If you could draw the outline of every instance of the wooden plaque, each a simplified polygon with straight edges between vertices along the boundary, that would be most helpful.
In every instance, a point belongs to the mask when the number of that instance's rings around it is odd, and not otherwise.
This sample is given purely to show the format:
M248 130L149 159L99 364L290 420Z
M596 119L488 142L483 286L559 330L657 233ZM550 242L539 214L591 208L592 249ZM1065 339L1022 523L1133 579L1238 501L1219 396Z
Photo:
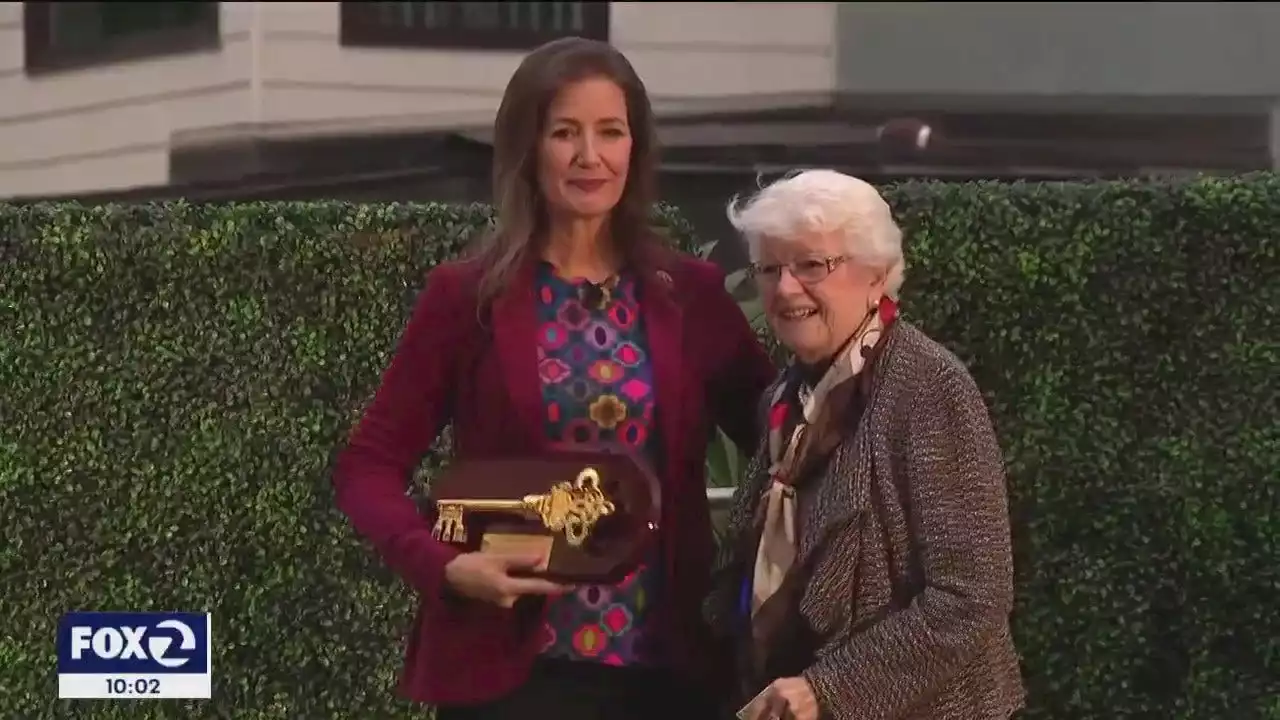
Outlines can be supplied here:
M645 461L624 448L565 448L535 457L456 459L434 480L429 497L435 538L467 551L525 551L547 554L546 566L534 574L565 584L611 584L621 581L638 566L653 541L659 524L660 488L656 475Z

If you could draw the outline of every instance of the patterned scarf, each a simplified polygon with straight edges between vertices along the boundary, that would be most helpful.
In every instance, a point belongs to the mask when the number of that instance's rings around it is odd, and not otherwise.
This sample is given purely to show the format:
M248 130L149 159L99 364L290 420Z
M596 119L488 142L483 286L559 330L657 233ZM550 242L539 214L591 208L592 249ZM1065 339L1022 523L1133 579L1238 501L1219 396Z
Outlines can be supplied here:
M865 366L866 360L896 316L897 304L886 296L868 317L837 356L816 386L810 388L802 382L794 397L788 397L792 383L781 383L771 399L768 438L770 484L762 499L764 511L752 582L751 615L754 619L761 607L782 585L798 554L795 484L807 469L806 457L812 446L809 429L827 423L823 410L833 391L858 376ZM793 403L799 404L800 418L788 436L785 428L793 410Z

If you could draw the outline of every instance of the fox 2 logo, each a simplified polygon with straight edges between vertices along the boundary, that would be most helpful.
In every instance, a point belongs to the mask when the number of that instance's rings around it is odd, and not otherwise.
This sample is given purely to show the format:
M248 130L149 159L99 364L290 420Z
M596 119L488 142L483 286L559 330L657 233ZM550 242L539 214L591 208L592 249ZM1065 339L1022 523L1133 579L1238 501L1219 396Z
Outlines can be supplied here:
M148 673L203 674L208 672L210 630L209 615L189 613L109 612L73 612L65 614L59 623L58 642L59 673Z

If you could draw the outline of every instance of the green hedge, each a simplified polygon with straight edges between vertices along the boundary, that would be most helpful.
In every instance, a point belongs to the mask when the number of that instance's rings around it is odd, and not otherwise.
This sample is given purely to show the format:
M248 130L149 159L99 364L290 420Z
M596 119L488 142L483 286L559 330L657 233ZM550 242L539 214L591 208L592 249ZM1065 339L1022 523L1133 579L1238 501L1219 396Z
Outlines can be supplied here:
M0 574L6 582L0 598L0 718L233 718L237 720L424 717L422 711L390 698L413 598L358 542L332 505L328 471L336 448L372 390L428 267L449 255L489 217L486 207L319 204L90 208L71 206L0 207ZM1019 582L1016 630L1032 698L1027 718L1280 718L1280 477L1277 380L1280 297L1280 182L1268 177L1184 184L904 185L888 190L910 236L906 314L969 361L991 401L1011 472ZM214 702L57 702L53 643L56 618L67 609L208 609L215 615Z
M1280 178L1269 177L1162 184L908 186L893 196L910 236L907 313L967 360L991 404L1011 475L1018 585L1015 631L1024 658L1033 718L1165 718L1208 720L1280 717L1280 423Z
M422 710L390 698L414 599L357 541L333 505L328 474L335 452L372 392L428 269L458 251L491 217L486 206L355 206L324 203L226 206L158 205L147 207L1 206L0 348L0 575L7 580L0 601L0 719L68 718L81 708L91 718L371 719L424 717ZM166 609L210 610L216 636L214 702L58 702L53 666L55 621L67 609ZM662 217L685 239L689 230L666 214Z

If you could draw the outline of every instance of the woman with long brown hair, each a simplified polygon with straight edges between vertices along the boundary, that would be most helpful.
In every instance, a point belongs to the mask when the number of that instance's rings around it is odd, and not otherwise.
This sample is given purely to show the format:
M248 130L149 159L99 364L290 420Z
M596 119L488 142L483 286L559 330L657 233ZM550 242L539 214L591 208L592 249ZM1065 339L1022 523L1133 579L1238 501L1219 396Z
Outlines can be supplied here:
M495 124L494 197L498 222L473 257L434 268L371 405L337 464L337 504L388 563L421 595L400 689L407 697L439 706L440 720L526 718L598 718L707 717L713 712L714 676L728 669L699 613L708 586L713 544L703 473L708 435L717 424L742 448L754 447L759 437L752 408L776 372L713 265L673 251L650 225L656 163L655 124L645 88L627 60L609 44L575 38L550 43L529 54L509 82ZM520 574L542 559L461 552L432 538L430 525L404 491L413 467L446 423L452 423L458 457L529 456L561 443L621 443L648 459L662 482L658 548L637 571L616 586L567 588Z

